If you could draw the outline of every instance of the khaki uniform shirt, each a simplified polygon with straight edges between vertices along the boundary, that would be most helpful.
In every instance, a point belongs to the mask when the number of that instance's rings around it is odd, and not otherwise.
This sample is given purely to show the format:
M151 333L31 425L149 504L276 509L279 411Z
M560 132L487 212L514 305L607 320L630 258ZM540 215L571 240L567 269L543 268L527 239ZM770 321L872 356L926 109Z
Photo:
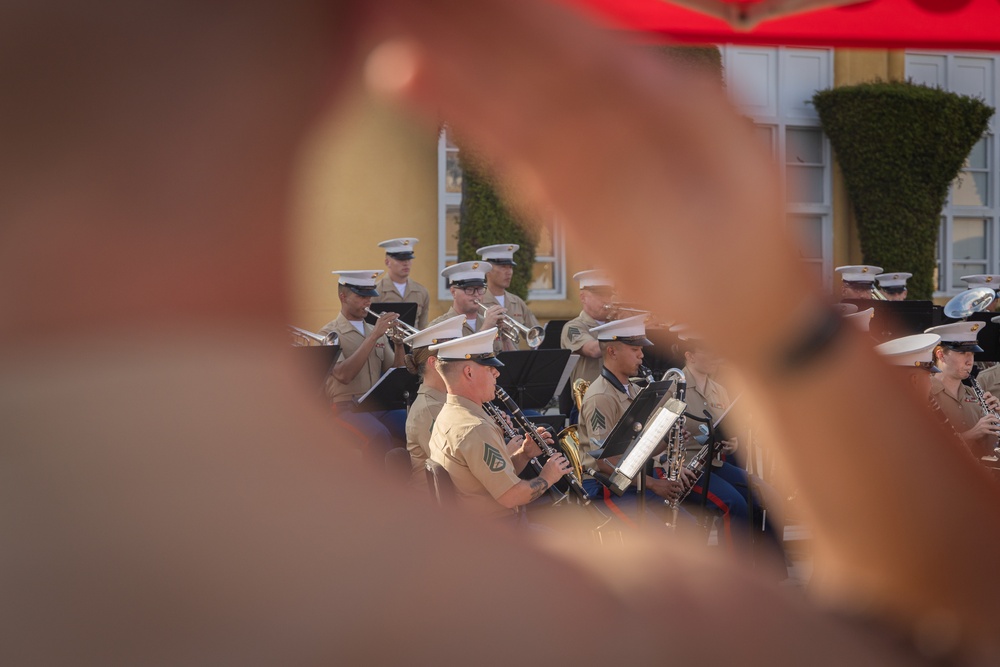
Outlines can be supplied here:
M977 380L983 390L995 395L1000 396L1000 363L983 371L978 375Z
M598 339L590 333L590 329L602 324L582 311L578 317L567 322L561 332L561 348L577 353L587 343ZM572 373L570 380L570 386L578 379L582 379L588 382L593 382L599 377L603 366L602 357L590 357L579 354L579 360Z
M482 329L483 321L482 316L477 316L476 321L476 327L475 331L469 327L467 319L463 324L463 336L466 336ZM452 305L447 312L432 321L428 326L433 325L450 318L460 315ZM503 345L501 340L501 336L498 335L493 344L494 354L497 354L503 350Z
M530 328L540 325L538 321L528 308L526 303L518 296L507 291L504 297L504 306L506 314L518 322ZM480 302L487 306L499 305L498 299L488 290ZM514 344L505 337L500 336L501 349L508 351L518 349ZM519 348L523 349L529 349L522 334Z
M409 452L411 461L411 485L416 488L427 489L427 483L424 465L430 454L429 443L434 423L446 400L446 393L422 384L408 413L405 426L407 451Z
M583 400L578 429L578 434L580 441L580 458L584 468L596 468L596 462L589 452L599 446L594 444L594 440L603 441L621 418L640 389L630 382L627 389L615 379L609 379L610 373L602 374L589 386Z
M687 405L686 412L702 417L705 409L712 415L713 421L718 419L730 405L730 399L728 393L723 386L709 378L703 393L696 388L693 382L689 381L687 385L685 402ZM702 422L686 418L684 427L689 436L685 450L688 461L703 447L693 437L703 434L700 429ZM729 427L726 434L729 438L736 434L732 432L732 423L727 415L728 425L724 424L722 428ZM686 366L682 371L689 377Z
M950 423L955 429L960 434L972 429L983 416L982 408L972 389L963 384L959 384L958 399L954 398L946 391L942 382L933 376L931 382L931 399L936 401ZM977 456L981 456L987 453L992 453L992 449L995 444L992 438L984 437L977 440L972 446L973 453Z
M422 285L410 279L407 280L405 292L401 295L397 290L394 283L388 275L384 275L378 283L376 288L380 295L372 298L372 303L417 303L416 327L421 330L426 328L429 308L429 291Z
M500 429L478 404L464 397L449 394L434 424L430 442L430 458L444 467L454 484L461 505L480 515L492 517L508 517L515 513L495 500L520 482L506 448Z
M340 383L330 374L325 381L325 392L328 399L334 403L351 400L366 393L384 373L392 368L394 363L394 355L387 338L384 334L379 340L358 374L347 384ZM364 337L342 313L336 319L330 322L320 330L322 336L334 331L338 333L342 352L339 358L343 360L351 356L373 332L374 326L364 322Z

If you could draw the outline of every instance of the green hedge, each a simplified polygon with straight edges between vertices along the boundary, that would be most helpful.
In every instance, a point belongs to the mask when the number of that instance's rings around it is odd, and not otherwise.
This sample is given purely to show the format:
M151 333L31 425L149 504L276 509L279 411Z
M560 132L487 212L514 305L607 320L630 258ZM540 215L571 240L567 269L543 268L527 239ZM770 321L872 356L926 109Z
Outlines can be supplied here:
M974 144L981 138L994 111L980 100L906 82L876 82L818 91L812 99L841 166L857 222L864 263L881 266L887 271L909 271L914 274L908 285L910 299L930 299L934 290L933 275L941 212L951 182L955 179Z
M514 243L521 246L515 256L516 263L509 291L527 300L529 286L533 279L533 269L539 233L534 226L522 223L504 203L491 183L483 164L465 147L460 147L459 153L462 169L462 199L458 239L459 261L475 260L479 258L475 251L480 247L502 243Z

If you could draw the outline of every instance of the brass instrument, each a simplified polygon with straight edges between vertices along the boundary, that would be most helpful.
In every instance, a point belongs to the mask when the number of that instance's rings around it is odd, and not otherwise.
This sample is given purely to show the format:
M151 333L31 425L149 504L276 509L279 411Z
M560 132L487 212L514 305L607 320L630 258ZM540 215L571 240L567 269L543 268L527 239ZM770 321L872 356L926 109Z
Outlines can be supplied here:
M287 329L293 338L293 347L316 346L330 346L339 344L339 335L335 332L325 335L318 334L291 325L287 325Z
M537 431L534 424L527 420L518 406L513 401L504 389L498 386L496 390L496 397L504 405L519 428L525 432L525 437L531 437L541 450L544 455L551 457L559 453L556 449L548 444ZM583 505L590 505L591 501L582 484L582 466L578 477L579 455L578 445L572 452L563 452L574 467L573 471L564 475L564 479L578 496Z
M574 476L582 482L583 478L583 470L578 429L578 424L571 424L559 432L555 439L556 445L572 465ZM578 413L582 412L582 401L590 383L582 378L578 378L573 384L571 390Z
M505 337L516 345L520 342L521 336L523 335L529 348L536 349L541 345L544 339L544 330L541 326L527 327L508 315L504 314L497 321L497 325L501 335ZM477 300L475 302L485 314L489 307Z
M420 330L406 323L401 320L397 319L390 326L388 334L391 339L395 342L402 342L403 339L420 332ZM366 307L364 312L377 318L380 318L382 314L379 314Z
M964 320L972 314L987 310L996 298L996 292L991 288L985 287L967 289L949 300L943 309L943 313L951 319Z

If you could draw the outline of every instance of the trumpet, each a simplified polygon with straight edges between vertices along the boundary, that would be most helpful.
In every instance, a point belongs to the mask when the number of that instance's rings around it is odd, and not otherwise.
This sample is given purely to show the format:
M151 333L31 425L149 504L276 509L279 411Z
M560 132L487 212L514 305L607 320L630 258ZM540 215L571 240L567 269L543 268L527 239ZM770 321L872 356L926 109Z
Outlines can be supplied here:
M398 319L390 325L389 336L393 341L402 342L403 339L420 332L420 330ZM381 317L381 314L376 313L366 306L365 311L366 313L373 316L377 319Z
M630 316L640 314L648 314L649 310L628 306L623 302L611 302L602 306L602 310L606 311L610 314L615 314L619 313L626 314Z
M298 347L311 346L315 344L319 346L328 346L339 345L339 337L336 332L332 332L326 335L326 336L308 331L291 325L287 325L287 329L293 338L293 347Z
M544 330L541 326L529 327L522 324L511 317L505 314L498 319L497 324L500 334L515 344L519 343L523 334L530 349L536 349L541 345L544 339ZM475 302L485 315L489 307L477 300Z

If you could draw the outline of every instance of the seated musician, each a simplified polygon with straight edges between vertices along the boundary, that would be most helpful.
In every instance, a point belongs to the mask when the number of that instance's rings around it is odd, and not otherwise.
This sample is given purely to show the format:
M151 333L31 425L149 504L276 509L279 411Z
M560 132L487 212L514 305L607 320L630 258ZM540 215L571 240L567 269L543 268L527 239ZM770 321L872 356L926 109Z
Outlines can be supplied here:
M579 282L579 296L582 308L579 316L567 322L561 333L561 347L579 355L579 360L571 374L570 383L571 387L579 378L591 383L600 376L602 365L602 353L600 343L590 330L605 323L608 318L609 309L614 296L614 283L608 275L600 270L589 270L576 273L573 278Z
M881 273L876 277L878 288L888 301L904 301L907 297L907 280L912 277L912 273L898 272L892 273Z
M374 326L363 321L372 298L378 294L375 286L380 270L365 271L332 271L339 276L338 289L341 311L337 318L324 326L319 332L324 335L334 332L338 334L342 352L325 383L326 396L330 401L335 420L345 432L358 441L367 458L380 466L385 453L395 445L393 438L401 443L405 440L405 410L366 412L356 411L355 399L365 394L387 370L404 365L404 346L398 343L393 351L386 334L399 314L388 312L381 315Z
M698 480L687 500L688 504L702 503L707 479L707 505L715 507L722 514L722 528L719 533L720 544L724 543L730 548L742 548L747 545L748 525L761 526L762 517L767 517L763 533L779 552L783 537L783 527L774 519L780 512L765 512L761 500L777 503L777 494L760 478L748 474L746 470L736 464L735 456L739 446L738 437L731 436L725 441L720 455L712 459L709 473L708 466ZM686 413L715 421L723 417L732 404L728 392L715 378L721 366L721 358L705 346L699 336L684 328L678 332L685 361L682 371L686 379ZM697 437L706 435L709 431L708 425L689 416L683 424L688 436L685 454L689 461L704 447ZM754 503L750 506L747 501L749 495ZM747 493L750 485L754 493ZM731 426L731 422L719 426Z
M891 365L897 367L905 374L908 381L916 389L920 396L930 400L931 385L930 381L933 375L942 372L934 363L934 350L942 338L937 333L923 333L896 338L877 345L874 349Z
M453 299L452 307L444 314L432 321L432 325L459 315L466 319L462 329L463 336L494 327L504 311L502 307L495 304L484 309L478 304L487 291L486 276L490 269L490 264L478 261L469 261L455 264L445 268L440 275L446 279ZM501 340L494 340L495 353L503 349Z
M532 439L516 438L505 444L500 428L485 412L482 405L494 399L496 390L497 367L502 365L493 352L493 341L498 329L491 329L429 347L437 357L437 366L447 388L447 399L434 424L430 442L430 458L444 467L455 486L460 504L474 513L496 518L513 518L519 508L541 497L549 488L571 470L571 465L562 454L555 454L544 465L535 479L521 480L518 476L532 458L542 453Z
M461 337L464 320L463 316L455 316L428 327L404 339L405 343L411 346L411 352L407 359L407 367L416 372L422 381L416 397L407 414L406 423L406 447L410 456L411 468L410 484L415 488L426 490L427 486L424 464L430 454L429 443L433 425L445 402L447 391L444 381L437 369L437 358L428 346Z
M841 299L873 299L873 292L875 277L883 272L881 267L866 265L852 265L838 267L834 270L842 276Z
M604 460L596 461L590 452L602 446L604 440L628 408L640 389L629 378L636 376L643 359L643 347L653 344L645 336L645 315L641 314L601 325L590 330L600 343L603 363L600 375L588 388L582 403L579 425L580 455L584 470L597 469L605 473L611 473L612 467ZM621 497L616 497L589 474L585 474L583 484L592 498L602 498L614 515L627 524L631 524L636 507L636 492L632 489ZM675 481L650 477L647 481L647 498L652 501L651 506L666 520L670 520L666 506L656 498L675 500L694 482L694 476L683 471L683 479Z
M978 333L983 327L982 322L956 322L949 324L930 328L925 331L941 336L940 343L934 349L934 364L942 371L931 379L931 396L938 404L950 423L970 449L976 458L992 455L1000 436L1000 425L995 417L984 413L984 407L971 387L962 382L970 377L974 362L974 353L983 351L977 342ZM990 393L985 393L986 406L995 411L1000 407L1000 402Z
M386 271L376 288L379 294L373 298L372 303L415 303L417 307L416 328L423 330L427 325L430 297L428 289L409 277L414 256L413 248L420 239L410 237L386 240L378 244L385 252L385 260Z
M496 244L477 249L476 253L491 267L486 275L487 291L481 301L486 306L500 306L506 315L529 328L539 326L539 322L531 312L523 299L507 290L512 280L515 263L513 257L520 246L516 244ZM517 345L501 335L498 339L506 351L517 349Z

